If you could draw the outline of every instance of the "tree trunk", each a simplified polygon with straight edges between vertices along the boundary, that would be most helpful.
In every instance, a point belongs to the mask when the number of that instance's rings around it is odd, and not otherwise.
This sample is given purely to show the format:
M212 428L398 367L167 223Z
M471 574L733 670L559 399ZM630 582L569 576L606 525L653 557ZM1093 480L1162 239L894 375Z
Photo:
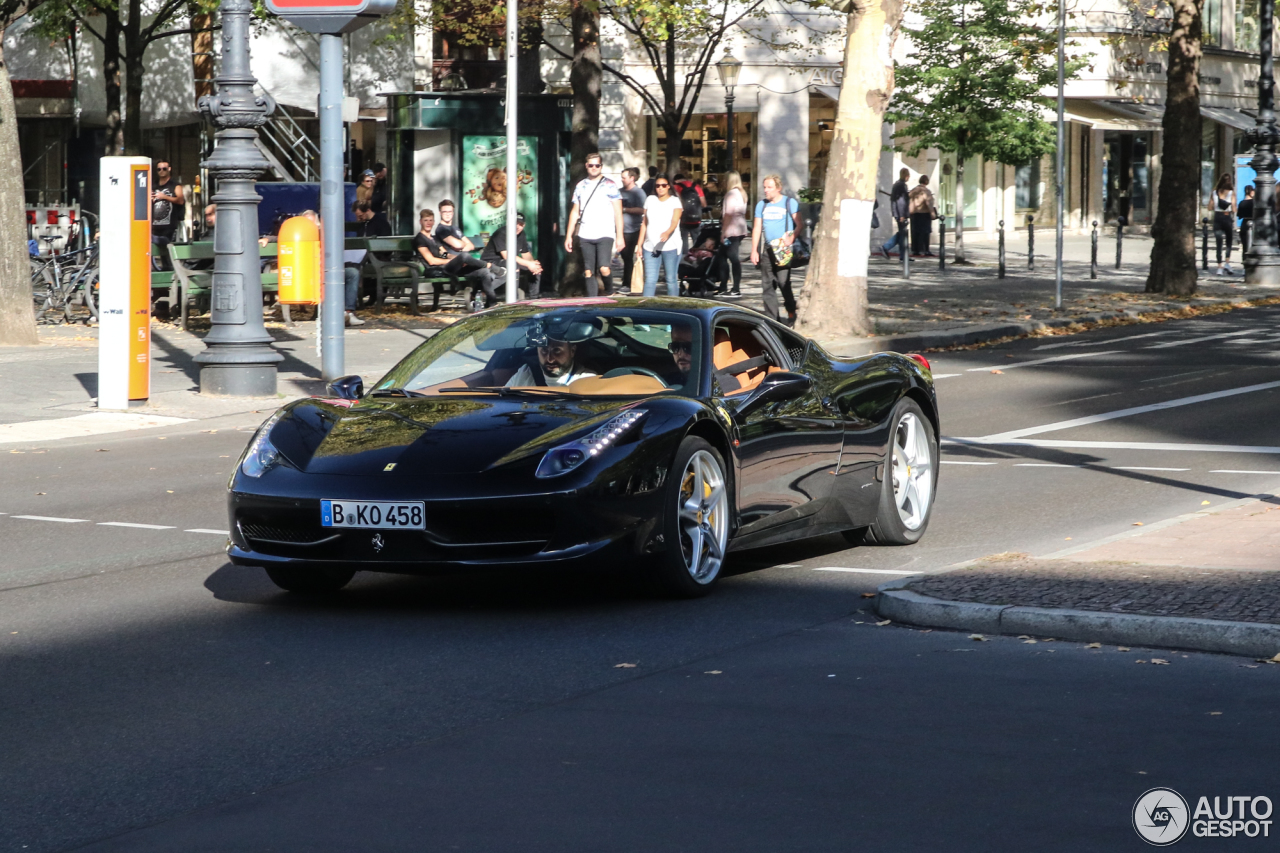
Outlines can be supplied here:
M32 346L38 344L32 300L30 264L28 260L23 169L17 129L16 107L7 67L4 62L3 47L4 28L0 28L0 346Z
M600 99L603 69L599 42L600 8L591 0L574 0L571 19L574 53L570 74L573 102L570 148L570 190L587 175L584 164L587 156L598 151ZM565 277L560 289L563 295L580 294L585 292L581 252L576 243L567 259Z
M799 329L811 337L824 338L872 333L867 310L867 269L870 250L870 221L876 195L883 115L893 92L893 69L892 52L902 18L902 4L897 0L856 0L848 17L843 79L824 189L824 214L818 222L814 251L799 303Z
M965 196L964 171L964 151L957 151L957 158L955 192L955 204L956 210L955 223L953 231L953 263L967 263L964 245L964 218Z
M124 145L121 104L120 43L121 28L118 16L114 11L108 10L104 22L103 72L105 91L106 123L106 136L104 146L104 156L117 156L123 153Z
M666 75L662 85L664 113L658 118L664 129L665 139L665 172L669 180L674 180L675 175L681 171L680 155L683 133L681 129L675 96L676 46L674 30L665 41L665 51ZM677 194L673 187L672 194Z
M1197 271L1194 233L1198 208L1201 130L1199 75L1202 27L1201 9L1198 0L1172 0L1173 16L1169 39L1166 105L1163 121L1162 172L1159 187L1159 208L1153 230L1153 244L1146 291L1176 295L1192 295L1196 289Z
M128 18L124 24L124 48L122 56L125 66L125 108L123 128L124 151L127 156L143 156L142 110L141 106L144 71L144 57L146 45L141 40L140 32L142 15L139 0L128 0Z

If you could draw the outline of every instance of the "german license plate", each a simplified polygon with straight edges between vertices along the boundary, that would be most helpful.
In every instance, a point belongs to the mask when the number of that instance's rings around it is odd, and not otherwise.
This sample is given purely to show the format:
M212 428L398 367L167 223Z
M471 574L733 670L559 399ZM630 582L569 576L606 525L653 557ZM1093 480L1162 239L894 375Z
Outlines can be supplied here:
M378 502L331 500L321 500L321 523L323 527L346 528L403 529L424 529L424 502Z

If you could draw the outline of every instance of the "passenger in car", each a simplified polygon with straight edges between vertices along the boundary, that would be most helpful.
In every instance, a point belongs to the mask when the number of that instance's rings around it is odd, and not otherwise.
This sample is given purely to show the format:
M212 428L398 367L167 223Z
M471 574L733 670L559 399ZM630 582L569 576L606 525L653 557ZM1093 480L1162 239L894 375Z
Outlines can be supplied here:
M530 364L524 364L506 383L506 387L522 387L555 385L566 386L577 379L597 376L597 374L584 370L577 369L576 360L577 344L550 338L545 340L545 344L536 348L539 369L536 373Z

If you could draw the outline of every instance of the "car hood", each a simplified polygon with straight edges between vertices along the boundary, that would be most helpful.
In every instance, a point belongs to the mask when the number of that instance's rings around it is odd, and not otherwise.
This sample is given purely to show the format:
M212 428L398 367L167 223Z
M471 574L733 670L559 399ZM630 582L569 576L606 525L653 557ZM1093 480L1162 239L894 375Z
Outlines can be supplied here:
M286 415L272 428L271 441L292 465L308 473L356 475L392 473L396 475L477 473L534 456L632 405L636 401L555 399L539 400L481 396L466 398L369 399L348 407L319 400L301 401L288 408Z

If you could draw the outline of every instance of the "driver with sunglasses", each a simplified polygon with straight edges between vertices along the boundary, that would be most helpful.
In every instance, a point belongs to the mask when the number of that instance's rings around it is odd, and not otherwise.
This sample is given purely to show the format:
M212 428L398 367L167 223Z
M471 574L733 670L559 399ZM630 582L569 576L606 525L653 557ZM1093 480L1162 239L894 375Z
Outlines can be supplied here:
M668 346L676 366L682 375L686 375L690 372L692 365L692 327L685 325L673 325L671 333L671 340Z

